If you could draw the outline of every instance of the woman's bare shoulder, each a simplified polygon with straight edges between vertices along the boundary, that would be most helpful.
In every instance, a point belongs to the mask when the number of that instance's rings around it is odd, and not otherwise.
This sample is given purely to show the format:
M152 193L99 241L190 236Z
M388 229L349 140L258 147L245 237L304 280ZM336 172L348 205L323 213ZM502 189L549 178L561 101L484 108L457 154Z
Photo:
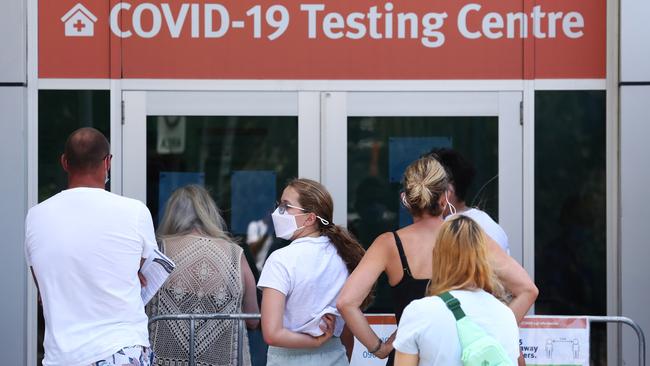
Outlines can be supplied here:
M394 246L395 241L393 232L385 232L376 237L369 249L372 248L377 248L375 249L380 250L384 251L388 249L393 246Z

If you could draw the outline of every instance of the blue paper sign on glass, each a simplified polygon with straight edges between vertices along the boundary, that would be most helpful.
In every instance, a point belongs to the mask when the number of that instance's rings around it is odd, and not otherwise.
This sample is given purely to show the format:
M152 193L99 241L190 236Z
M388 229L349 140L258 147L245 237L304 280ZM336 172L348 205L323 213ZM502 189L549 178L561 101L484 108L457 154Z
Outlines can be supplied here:
M205 173L201 172L168 172L162 171L159 176L159 204L158 217L157 221L160 222L164 214L167 200L176 189L186 185L195 184L202 186L205 184Z
M258 221L269 215L276 201L276 175L275 171L261 170L243 170L239 171L233 171L231 178L231 231L236 234L246 234L249 223L253 221Z
M400 182L403 174L406 168L409 164L434 148L452 147L452 142L450 137L390 137L388 142L389 146L389 182L393 183Z

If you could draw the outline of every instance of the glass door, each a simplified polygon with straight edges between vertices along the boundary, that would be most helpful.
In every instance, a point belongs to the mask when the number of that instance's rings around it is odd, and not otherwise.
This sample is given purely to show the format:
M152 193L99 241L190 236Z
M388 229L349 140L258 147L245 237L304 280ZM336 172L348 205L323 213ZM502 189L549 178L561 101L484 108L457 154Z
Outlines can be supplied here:
M476 174L466 196L467 205L484 210L503 227L508 235L511 255L522 262L522 218L523 212L522 189L522 126L520 122L521 92L350 92L346 93L322 93L323 107L323 179L328 185L336 187L338 201L346 204L338 207L339 222L345 222L352 229L356 228L360 237L374 237L362 233L370 229L388 231L396 229L410 221L399 209L399 194L401 176L406 165L415 159L435 148L451 148L459 152L475 166ZM382 217L383 222L365 226L368 216ZM378 215L367 215L369 208L384 212Z
M285 181L297 175L323 181L336 199L334 222L348 226L366 246L381 232L393 230L408 223L410 217L399 207L398 194L403 168L412 160L436 147L448 147L458 151L476 167L476 176L466 195L466 204L481 208L498 221L508 235L511 255L521 262L523 257L522 148L522 126L520 122L521 92L204 92L124 91L124 105L122 194L145 201L156 219L161 215L165 200L173 189L183 184L199 183L211 190L233 233L244 235L247 224L270 209Z
M322 179L334 191L336 204L335 221L346 224L366 248L381 233L395 230L410 223L412 219L399 203L400 180L405 167L412 161L435 148L451 148L459 152L475 166L476 174L465 196L467 205L482 209L502 226L508 237L511 255L522 264L523 253L522 126L520 122L521 92L355 92L341 93L322 93L323 122L322 127L323 150ZM390 312L389 302L380 282L375 303L371 312Z
M318 179L319 159L317 145L309 140L317 137L319 108L308 108L311 103L318 104L318 94L290 92L201 92L127 91L123 93L124 109L124 122L122 130L123 157L122 194L146 203L151 212L156 226L163 214L166 201L175 189L186 184L198 184L208 189L220 209L231 233L248 242L246 235L250 227L269 227L271 213L283 187L288 180L299 175ZM298 107L301 103L304 107L301 114Z
M503 227L508 236L511 255L521 263L523 258L522 127L520 120L521 92L239 92L125 91L122 136L122 179L115 183L124 195L146 202L156 220L161 215L165 200L174 188L187 183L203 184L211 191L233 233L243 235L247 224L270 209L287 180L296 176L307 177L323 182L333 194L335 201L334 222L348 226L366 246L381 232L393 230L408 223L410 217L399 207L398 196L401 175L407 163L436 147L450 147L458 151L476 167L476 176L466 195L467 204L484 210Z

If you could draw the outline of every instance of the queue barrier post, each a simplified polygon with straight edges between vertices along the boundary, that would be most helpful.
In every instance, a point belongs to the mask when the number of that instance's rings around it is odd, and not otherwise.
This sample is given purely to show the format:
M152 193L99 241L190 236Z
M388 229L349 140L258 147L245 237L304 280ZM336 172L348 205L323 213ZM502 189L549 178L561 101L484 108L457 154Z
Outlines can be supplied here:
M149 324L159 321L167 320L168 321L189 321L190 326L189 333L189 366L196 366L195 357L195 322L198 320L224 320L237 321L238 323L237 327L238 331L237 339L238 361L238 365L242 365L243 361L243 332L245 331L244 322L245 320L254 319L260 319L260 314L232 314L211 313L207 314L168 314L155 316L149 319Z
M641 329L639 325L629 318L620 316L586 316L587 320L591 323L613 323L626 324L630 326L636 333L638 339L639 351L639 366L646 366L645 342L645 338L643 330Z

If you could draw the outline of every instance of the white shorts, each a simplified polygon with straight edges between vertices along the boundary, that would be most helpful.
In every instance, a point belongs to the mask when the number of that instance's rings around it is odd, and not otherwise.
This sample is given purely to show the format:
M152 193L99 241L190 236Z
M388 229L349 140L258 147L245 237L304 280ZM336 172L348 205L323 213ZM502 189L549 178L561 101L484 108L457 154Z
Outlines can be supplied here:
M269 346L267 357L267 366L349 366L345 348L338 337L333 337L322 346L318 348L308 349L292 349Z

